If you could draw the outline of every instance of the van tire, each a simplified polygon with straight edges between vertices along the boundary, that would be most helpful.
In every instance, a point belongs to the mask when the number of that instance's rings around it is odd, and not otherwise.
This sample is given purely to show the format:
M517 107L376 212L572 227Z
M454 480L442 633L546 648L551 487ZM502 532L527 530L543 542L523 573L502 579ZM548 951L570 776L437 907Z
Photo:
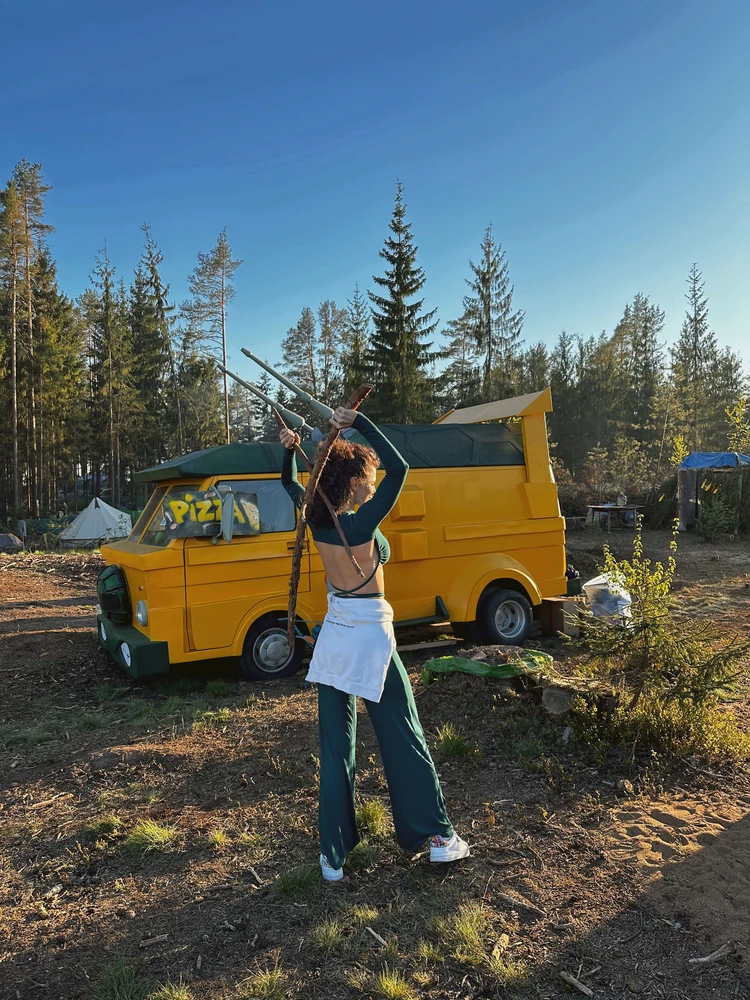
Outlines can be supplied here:
M481 599L477 610L476 629L480 642L503 645L520 645L527 636L531 628L533 617L532 607L526 596L514 590L506 589L492 589L485 592Z
M301 668L307 647L300 639L296 640L294 648L290 653L286 637L286 621L282 621L280 615L269 614L261 617L251 626L246 635L240 660L240 669L245 679L252 681L267 680L291 676Z

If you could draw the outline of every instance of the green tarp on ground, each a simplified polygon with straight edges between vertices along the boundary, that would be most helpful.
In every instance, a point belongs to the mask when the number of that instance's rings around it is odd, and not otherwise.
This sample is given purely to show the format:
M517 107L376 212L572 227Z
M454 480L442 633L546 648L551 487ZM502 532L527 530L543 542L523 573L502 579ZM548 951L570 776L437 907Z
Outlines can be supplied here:
M524 649L522 655L512 661L497 664L456 656L447 656L434 659L424 663L422 670L422 679L425 686L430 685L437 675L459 672L481 677L490 677L496 679L509 679L520 676L548 676L554 673L553 656L537 650Z

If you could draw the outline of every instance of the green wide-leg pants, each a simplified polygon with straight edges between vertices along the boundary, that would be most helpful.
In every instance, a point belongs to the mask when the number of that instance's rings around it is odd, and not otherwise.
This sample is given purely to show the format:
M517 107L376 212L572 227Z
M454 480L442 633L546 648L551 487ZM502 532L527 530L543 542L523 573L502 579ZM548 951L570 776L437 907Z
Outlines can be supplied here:
M399 655L394 652L387 674L383 694L379 703L364 699L378 740L389 790L397 839L404 850L415 854L430 836L440 835L449 840L454 831L446 812L445 802L419 719L409 679ZM321 852L334 868L339 868L360 839L355 816L355 785L356 697L326 685L318 684L320 751L319 827Z

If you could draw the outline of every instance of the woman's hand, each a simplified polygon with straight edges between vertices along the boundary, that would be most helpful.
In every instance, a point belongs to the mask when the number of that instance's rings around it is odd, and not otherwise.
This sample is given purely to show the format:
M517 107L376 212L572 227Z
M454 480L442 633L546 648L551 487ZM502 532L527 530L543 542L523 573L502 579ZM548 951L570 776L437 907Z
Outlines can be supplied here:
M287 449L293 449L300 444L301 439L299 435L287 428L282 428L279 434L279 438L283 446Z
M337 430L342 430L352 426L357 415L357 411L340 406L334 412L329 421Z

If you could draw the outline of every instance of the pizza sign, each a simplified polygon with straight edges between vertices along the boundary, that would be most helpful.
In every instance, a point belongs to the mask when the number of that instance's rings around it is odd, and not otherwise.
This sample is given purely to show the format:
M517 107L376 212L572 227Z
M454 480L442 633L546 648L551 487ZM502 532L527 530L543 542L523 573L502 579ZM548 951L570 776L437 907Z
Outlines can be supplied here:
M208 536L215 536L216 530L215 525L221 525L222 507L222 496L214 490L204 491L189 490L171 492L162 504L164 527L169 536L178 538ZM231 494L234 501L234 522L233 535L245 536L259 534L260 524L256 493L238 492Z

